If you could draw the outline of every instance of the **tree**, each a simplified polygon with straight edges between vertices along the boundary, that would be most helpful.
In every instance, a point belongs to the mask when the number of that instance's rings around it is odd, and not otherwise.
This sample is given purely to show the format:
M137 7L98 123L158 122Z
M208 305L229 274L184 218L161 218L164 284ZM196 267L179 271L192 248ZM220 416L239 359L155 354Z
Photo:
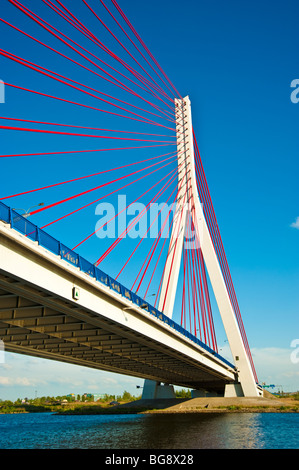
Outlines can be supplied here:
M175 394L177 398L191 398L191 392L192 391L183 389L179 391L175 391Z
M132 396L129 392L125 391L124 391L122 396L122 400L125 401L132 401L133 397Z

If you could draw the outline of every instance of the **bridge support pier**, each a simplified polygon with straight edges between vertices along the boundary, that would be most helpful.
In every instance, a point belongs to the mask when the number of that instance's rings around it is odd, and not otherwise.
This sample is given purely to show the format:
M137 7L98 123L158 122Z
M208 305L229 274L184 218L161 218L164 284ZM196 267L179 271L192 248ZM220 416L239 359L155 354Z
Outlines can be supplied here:
M159 382L158 382L151 380L146 379L144 382L143 392L142 397L142 399L166 399L175 398L175 394L173 385L165 384L163 385Z
M235 383L231 384L227 384L225 387L224 397L227 398L239 397L243 397L244 395L241 384L239 383Z

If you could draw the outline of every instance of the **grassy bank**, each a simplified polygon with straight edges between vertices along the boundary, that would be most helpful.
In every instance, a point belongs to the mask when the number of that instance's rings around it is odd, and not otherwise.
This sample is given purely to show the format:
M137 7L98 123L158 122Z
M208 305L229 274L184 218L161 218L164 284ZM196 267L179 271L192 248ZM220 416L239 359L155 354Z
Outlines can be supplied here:
M119 413L126 412L123 408L116 406L112 406L108 404L104 403L99 404L95 403L81 404L83 403L52 404L43 405L33 404L12 404L2 403L0 406L0 414L34 413L50 412L60 414L92 414L115 413L117 409ZM144 411L144 407L140 411ZM123 402L122 406L126 404Z
M7 404L3 404L1 405L0 406L0 414L8 414L25 413L29 413L52 412L57 410L57 407L52 406L50 405L46 406L38 405L23 405Z
M184 409L162 408L157 408L144 406L126 407L126 405L110 407L97 405L82 406L78 405L66 406L40 406L30 405L6 407L0 407L0 414L34 413L41 413L45 412L49 413L53 413L61 415L98 415L133 414L144 413L148 414L191 413L213 413L217 412L252 413L277 413L281 412L286 413L299 413L299 405L294 403L294 404L271 406L267 405L255 406L226 405L212 407L200 406L184 407Z
M96 413L108 411L113 408L112 404L123 404L130 403L139 399L141 397L135 397L125 390L123 394L118 396L106 394L102 395L102 399L96 399L93 394L76 395L72 394L54 397L46 396L32 399L28 398L22 399L18 398L16 401L4 400L4 401L0 399L0 414L32 413L51 412L66 414L69 412L74 412L80 414L90 414L92 409Z
M288 413L299 413L299 394L295 395L282 397L277 397L269 395L267 398L224 398L218 397L189 399L191 398L177 398L169 400L152 400L147 401L139 399L132 400L132 396L127 400L122 400L116 405L112 402L106 400L94 402L80 402L76 401L66 402L45 403L35 402L30 403L10 402L8 401L0 402L0 414L49 412L64 415L85 415L108 414L164 413L209 413L222 412L239 413L250 412L259 413L263 412Z
M70 406L56 412L60 414L121 414L144 413L150 414L189 413L213 413L218 412L241 413L260 413L265 412L278 413L282 412L287 413L299 413L299 400L294 398L286 400L274 399L231 399L211 398L207 399L201 398L199 399L190 399L182 400L176 399L172 400L148 401L140 400L111 407L95 405L91 406Z

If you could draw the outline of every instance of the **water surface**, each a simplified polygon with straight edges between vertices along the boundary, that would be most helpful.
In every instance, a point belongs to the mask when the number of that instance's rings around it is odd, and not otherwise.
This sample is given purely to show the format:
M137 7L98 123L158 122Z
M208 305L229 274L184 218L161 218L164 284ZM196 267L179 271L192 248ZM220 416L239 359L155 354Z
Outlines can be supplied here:
M23 414L0 415L0 449L180 449L299 449L299 414L293 413L248 413L158 414L144 415L140 414L124 415L95 415L81 416L71 415L63 416L50 413Z

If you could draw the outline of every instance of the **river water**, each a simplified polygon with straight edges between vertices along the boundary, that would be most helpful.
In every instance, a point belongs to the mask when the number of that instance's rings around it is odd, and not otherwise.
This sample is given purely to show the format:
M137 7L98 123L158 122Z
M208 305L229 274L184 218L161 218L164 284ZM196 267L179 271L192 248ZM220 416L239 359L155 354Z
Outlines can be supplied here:
M299 449L299 413L228 413L182 414L153 414L145 415L141 414L121 415L93 415L83 416L70 415L63 416L50 413L34 413L30 414L18 414L0 415L0 449L151 449Z

